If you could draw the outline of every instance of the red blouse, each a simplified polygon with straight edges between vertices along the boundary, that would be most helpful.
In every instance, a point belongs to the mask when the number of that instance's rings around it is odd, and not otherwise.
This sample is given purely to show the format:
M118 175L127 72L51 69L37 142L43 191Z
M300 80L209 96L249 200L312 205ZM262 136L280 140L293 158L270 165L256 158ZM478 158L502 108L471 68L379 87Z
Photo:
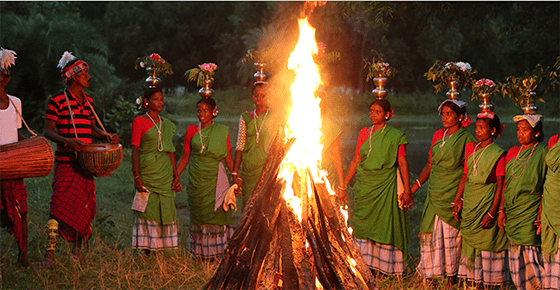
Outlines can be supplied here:
M494 167L487 180L489 182L496 182L497 180L497 176L505 176L505 166L506 164L505 151L499 158ZM467 160L474 152L475 142L471 142L466 145L465 150L465 160ZM469 169L467 165L467 162L464 162L464 169L463 173L466 174L468 173Z
M152 121L145 118L141 116L138 116L133 120L131 138L131 145L136 146L140 146L141 140L141 138L155 125Z
M362 128L359 134L358 139L357 145L355 150L355 154L359 155L359 150L360 148L363 144L369 137L369 128L371 127L364 127L366 128ZM404 145L399 145L398 153L398 157L406 156L406 150Z

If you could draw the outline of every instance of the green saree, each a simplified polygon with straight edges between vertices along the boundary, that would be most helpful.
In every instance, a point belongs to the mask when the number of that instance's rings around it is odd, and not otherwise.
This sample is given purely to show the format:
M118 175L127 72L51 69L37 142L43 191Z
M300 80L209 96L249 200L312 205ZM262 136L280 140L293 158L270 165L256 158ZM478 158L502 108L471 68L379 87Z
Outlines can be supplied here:
M216 189L218 174L219 164L227 155L227 148L228 126L217 124L211 124L195 134L191 140L191 153L188 165L188 176L187 189L191 223L194 225L204 225L208 224L221 225L232 225L232 220L231 211L226 212L220 207L217 212L214 212ZM200 153L203 143L205 147L202 153Z
M495 183L487 183L488 178L502 155L504 150L494 143L492 143L485 149L479 150L475 152L467 159L468 173L468 179L464 189L462 214L463 218L461 225L462 243L462 254L467 257L473 262L476 256L480 256L481 251L495 252L507 249L508 241L505 232L501 231L496 222L490 229L483 229L480 225L484 216L488 213L491 207L495 196L497 187ZM473 165L476 157L477 163L477 175L473 176ZM484 153L484 156L479 155Z
M264 127L268 123L262 114L259 118L251 119L246 111L242 115L246 125L246 140L242 155L242 162L239 174L243 181L242 190L242 201L239 208L243 210L259 178L267 156L267 147L269 142L270 142L267 128L263 128L263 121L265 121ZM257 130L255 127L255 121L257 129L260 129L259 136L259 143L257 143Z
M432 166L430 174L428 192L425 203L420 228L420 232L425 233L433 233L435 217L437 215L443 221L456 229L460 229L460 223L455 220L452 213L451 204L454 200L463 172L463 165L465 148L466 144L477 140L463 128L461 128L448 138L442 147L442 139L437 140L431 148L432 156Z
M144 213L137 212L139 218L145 220L153 221L164 224L170 223L177 219L176 207L174 201L175 193L172 189L173 171L173 166L168 154L170 152L175 152L175 148L172 142L172 137L175 132L176 126L169 120L162 118L163 121L161 126L163 146L163 151L158 151L158 134L156 126L151 127L142 138L139 148L139 165L140 177L146 187L150 192L147 206Z
M543 186L546 169L544 159L547 152L546 146L538 144L535 149L530 159L529 158L532 152L531 148L524 150L518 155L519 160L526 160L519 163L514 156L506 165L506 179L504 195L504 203L506 219L506 223L505 230L510 241L518 245L527 246L540 246L541 242L540 238L536 233L536 227L533 222L537 219L538 210L543 192Z
M408 255L407 246L409 235L408 222L406 212L399 209L398 205L397 192L396 170L398 166L398 149L401 144L408 147L409 143L404 133L390 126L386 126L384 130L380 129L373 133L362 145L359 150L361 160L357 168L357 177L355 185L353 221L354 235L357 239L370 240L380 243L393 245L403 252L404 263L406 263ZM371 140L371 151L369 145Z
M555 255L558 250L558 242L560 235L560 151L560 141L548 149L550 151L546 154L545 161L548 167L544 187L542 203L541 226L542 251L551 255Z

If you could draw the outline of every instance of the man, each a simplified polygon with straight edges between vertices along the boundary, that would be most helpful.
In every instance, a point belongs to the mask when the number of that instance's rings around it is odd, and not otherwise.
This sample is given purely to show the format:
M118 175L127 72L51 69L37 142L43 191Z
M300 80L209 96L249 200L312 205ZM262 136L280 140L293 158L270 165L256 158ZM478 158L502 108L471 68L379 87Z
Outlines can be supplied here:
M14 236L19 248L18 264L24 267L30 267L31 263L29 262L27 252L28 238L27 215L27 194L23 179L0 180L0 223L2 227L6 227L8 232ZM17 131L22 127L22 120L20 115L22 106L19 98L6 94L5 87L10 80L10 75L8 67L15 64L16 54L14 51L8 50L2 48L0 54L0 145L7 144L20 141L26 138Z
M57 143L55 158L54 175L52 185L53 190L50 205L50 217L58 222L58 232L67 240L73 243L72 258L82 262L88 262L87 258L81 253L82 246L87 240L91 234L91 225L96 213L96 202L95 183L92 175L81 168L76 158L76 152L80 151L84 145L92 143L93 138L106 141L110 139L111 143L118 143L118 135L104 132L98 128L95 122L92 105L93 99L82 90L88 88L91 80L87 63L78 59L66 50L57 66L62 69L62 76L65 81L67 88L63 91L51 96L48 102L44 130L45 137ZM50 266L54 265L54 243L49 239L44 266Z

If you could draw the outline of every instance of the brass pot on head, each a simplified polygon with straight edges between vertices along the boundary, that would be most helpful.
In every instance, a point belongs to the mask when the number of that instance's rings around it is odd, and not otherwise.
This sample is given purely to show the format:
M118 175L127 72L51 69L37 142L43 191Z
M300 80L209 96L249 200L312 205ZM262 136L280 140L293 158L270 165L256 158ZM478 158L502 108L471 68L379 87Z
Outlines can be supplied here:
M201 97L206 98L210 98L213 96L214 92L215 91L211 88L214 82L212 77L206 74L203 87L199 90L199 93Z
M527 97L525 100L525 106L523 107L522 108L523 113L526 115L533 115L537 113L538 109L535 104L536 94L535 92L529 92Z
M266 82L268 78L268 75L264 72L265 66L266 68L266 63L262 62L255 62L254 65L257 70L257 72L253 75L254 77L255 82Z
M488 93L483 93L479 94L479 98L483 101L482 102L479 106L480 111L483 113L488 113L493 112L494 105L490 102L492 95Z
M458 89L459 83L453 79L452 79L449 84L449 86L450 90L446 93L447 98L453 100L457 100L460 98L461 94L457 89Z
M147 67L146 69L148 76L149 77L145 80L149 88L153 89L157 87L161 81L156 75L156 69L151 67Z
M373 79L374 83L377 87L372 91L373 95L378 99L383 99L388 95L388 91L385 88L386 85L388 80L386 77L381 77L381 76Z

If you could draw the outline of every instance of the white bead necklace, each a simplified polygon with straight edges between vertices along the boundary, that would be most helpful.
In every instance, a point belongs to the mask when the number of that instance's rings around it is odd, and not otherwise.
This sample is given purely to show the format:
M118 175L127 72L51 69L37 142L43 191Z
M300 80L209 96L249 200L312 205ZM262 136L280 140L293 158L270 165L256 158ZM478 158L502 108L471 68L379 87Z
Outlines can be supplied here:
M513 164L512 173L512 177L516 179L522 177L531 158L538 143L539 142L536 142L532 149L532 150L528 158L524 159L520 159L519 156L522 151L523 144L521 146L516 157L515 163ZM524 162L525 164L523 170L521 174L522 175L516 176L514 175L515 171L515 168L516 164L519 165L523 164Z
M368 153L366 157L369 157L369 155L371 151L372 147L371 146L372 141L370 140L372 139L371 136L373 134L373 130L374 126L373 124L372 126L369 130L369 148ZM383 133L386 126L386 124L385 124L382 129L381 133ZM376 138L376 139L377 140L379 137Z
M258 144L259 142L260 132L264 126L266 118L268 114L268 109L266 112L262 122L260 128L257 128L257 124L258 116L256 113L256 108L253 113L254 115L255 120L254 121L256 133L256 143Z
M158 132L158 141L157 150L161 152L162 150L163 152L163 145L162 141L161 130L163 125L162 123L162 119L158 114L159 121L158 123L161 123L161 127L158 127L157 123L153 120L151 116L147 113L146 114L152 122L155 125Z
M444 132L442 139L442 144L439 145L440 148L442 148L452 135L452 133L449 137L448 135L447 141L445 138L448 131L448 128L446 128L446 130Z
M201 123L199 123L198 126L200 142L202 146L200 152L201 153L203 153L204 149L206 148L206 146L203 142L202 137L206 138L209 136L203 136L202 134L202 130ZM212 123L213 125L213 122Z
M481 158L485 151L493 142L486 146L485 146L483 150L479 156L477 160L475 157L475 154L478 147L481 143L480 141L475 147L472 155L473 157L473 176L477 176L478 171L477 170L477 166Z

